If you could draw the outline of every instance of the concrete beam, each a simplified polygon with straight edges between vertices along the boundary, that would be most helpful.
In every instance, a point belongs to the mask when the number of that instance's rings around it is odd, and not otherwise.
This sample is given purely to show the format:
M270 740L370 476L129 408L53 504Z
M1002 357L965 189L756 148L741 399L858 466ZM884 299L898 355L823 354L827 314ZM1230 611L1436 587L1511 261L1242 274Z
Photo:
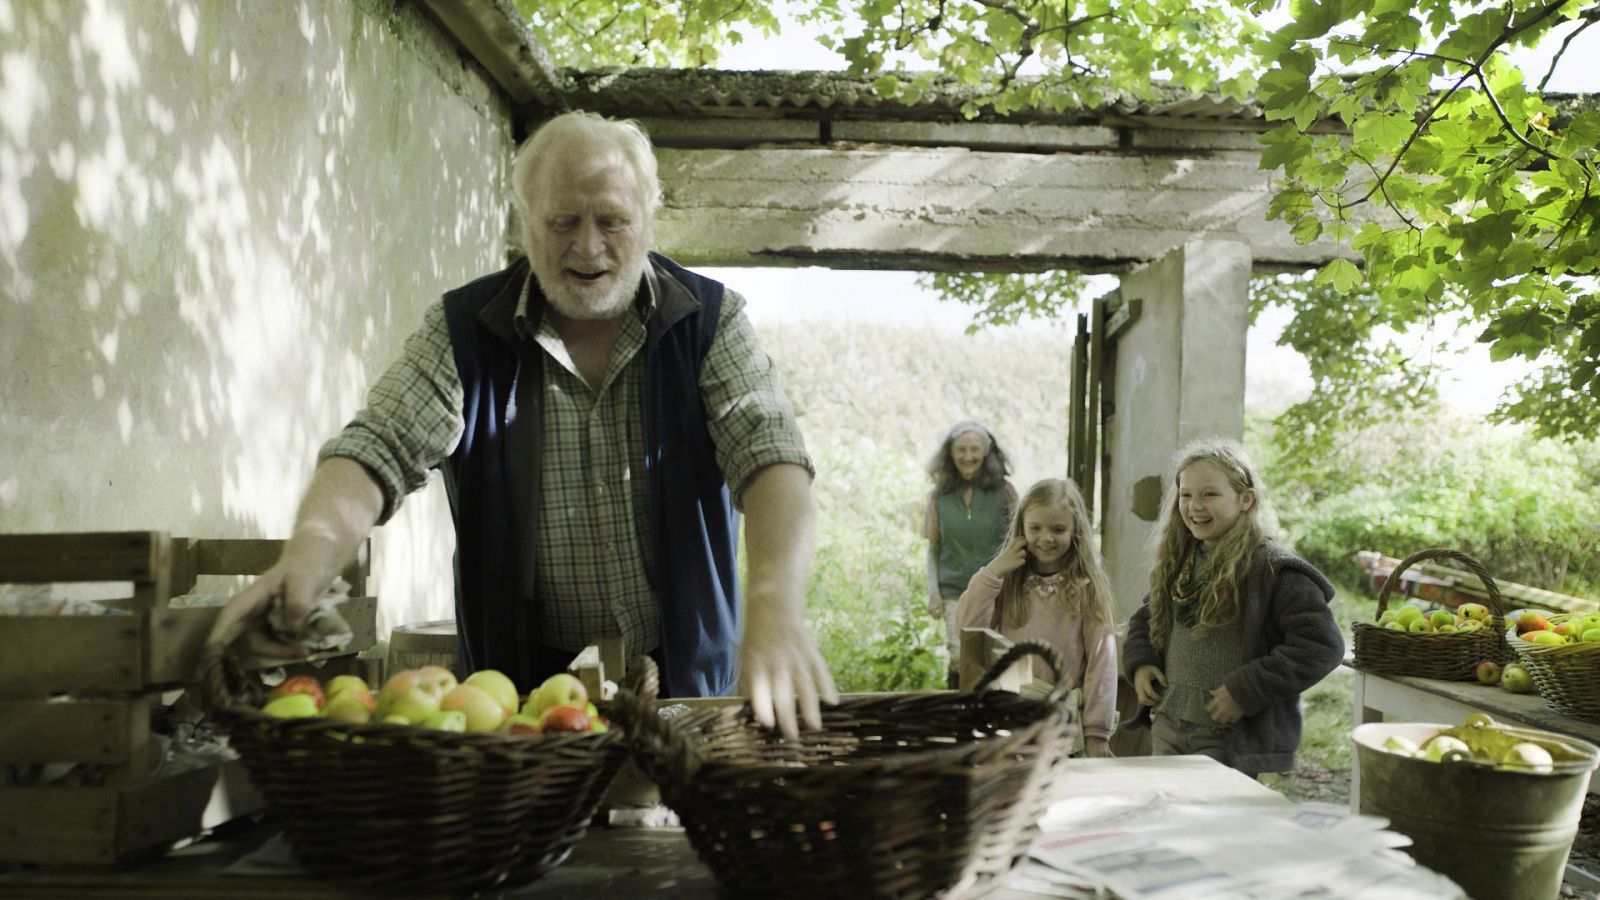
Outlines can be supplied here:
M1326 240L1300 246L1280 223L1265 221L1273 175L1258 168L1256 155L1234 151L1211 155L1025 154L945 148L825 148L759 147L739 150L662 148L658 151L665 201L657 223L657 245L682 263L704 265L797 266L924 270L1038 271L1065 268L1087 271L1120 271L1196 239L1221 239L1246 243L1258 267L1302 268L1321 265L1337 256L1356 257Z

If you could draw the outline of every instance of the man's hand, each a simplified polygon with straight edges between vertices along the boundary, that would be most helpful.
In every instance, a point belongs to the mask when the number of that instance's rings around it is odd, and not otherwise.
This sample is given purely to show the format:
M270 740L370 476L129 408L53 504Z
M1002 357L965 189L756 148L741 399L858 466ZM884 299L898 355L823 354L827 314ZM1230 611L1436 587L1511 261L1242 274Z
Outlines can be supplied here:
M1085 755L1090 758L1111 758L1113 755L1110 749L1108 740L1104 738L1085 738Z
M319 464L298 510L294 530L277 562L245 589L233 597L220 612L206 641L208 651L221 651L243 637L245 650L259 658L293 660L306 658L307 651L277 642L266 633L265 616L274 600L282 597L285 629L292 634L301 632L311 611L334 578L354 555L382 512L384 498L376 482L358 461L334 456Z
M829 670L804 620L781 612L782 602L757 602L753 599L748 605L740 654L741 693L748 698L757 721L767 727L777 726L784 735L792 739L799 738L799 720L812 730L821 728L820 702L837 703L839 698Z
M265 626L265 616L272 603L283 597L285 628L292 633L301 629L323 587L310 590L305 579L297 578L281 560L233 598L220 611L207 639L207 650L218 653L242 639L242 648L254 658L280 660L304 659L308 654L304 649L280 643L270 636Z
M1243 710L1238 705L1225 686L1220 686L1209 693L1205 709L1208 715L1219 724L1230 725L1240 721L1244 716Z
M1168 683L1160 667L1152 665L1142 665L1136 671L1134 677L1134 686L1139 703L1146 706L1154 706L1159 702L1162 691Z
M741 691L748 698L757 721L768 728L776 724L787 737L798 738L796 710L807 725L816 729L821 725L819 701L834 703L838 700L832 678L803 617L805 595L814 553L814 508L810 493L810 473L801 466L781 463L764 467L749 479L743 493L748 570L744 608L744 629L739 652Z

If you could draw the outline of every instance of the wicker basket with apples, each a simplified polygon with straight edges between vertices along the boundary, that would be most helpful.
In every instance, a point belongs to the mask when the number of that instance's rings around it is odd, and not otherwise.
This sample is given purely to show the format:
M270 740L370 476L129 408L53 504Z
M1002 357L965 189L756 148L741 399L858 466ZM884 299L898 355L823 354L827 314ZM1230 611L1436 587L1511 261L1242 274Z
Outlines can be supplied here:
M298 860L315 874L363 888L404 888L407 892L489 890L530 882L560 864L583 833L630 748L622 730L611 726L578 679L563 672L523 695L508 677L494 670L479 670L460 682L448 669L434 665L392 674L378 690L357 678L342 676L323 684L312 676L295 676L268 690L226 654L207 656L200 668L207 701L229 730L231 742L284 829Z
M1374 622L1357 622L1352 625L1355 668L1374 673L1423 677L1457 681L1475 681L1477 665L1484 660L1503 662L1514 658L1504 636L1504 605L1496 582L1480 562L1466 554L1447 548L1429 548L1413 554L1398 564L1384 582L1378 598ZM1485 604L1465 603L1453 610L1439 609L1427 614L1422 608L1406 603L1389 610L1388 604L1403 571L1418 562L1446 557L1462 564L1482 581L1488 594Z
M1555 708L1573 717L1600 723L1600 612L1540 615L1531 625L1540 627L1523 627L1531 616L1520 617L1517 622L1517 636L1509 642L1544 699Z
M615 712L638 736L637 763L660 787L662 799L677 813L694 847L728 894L740 896L795 897L953 897L984 889L1022 860L1036 833L1055 775L1071 749L1063 683L1042 700L990 688L1024 654L1039 655L1059 674L1059 655L1044 644L1017 644L991 667L973 691L853 695L823 709L821 730L802 730L798 740L787 740L755 722L749 704L699 708L665 721L624 691Z

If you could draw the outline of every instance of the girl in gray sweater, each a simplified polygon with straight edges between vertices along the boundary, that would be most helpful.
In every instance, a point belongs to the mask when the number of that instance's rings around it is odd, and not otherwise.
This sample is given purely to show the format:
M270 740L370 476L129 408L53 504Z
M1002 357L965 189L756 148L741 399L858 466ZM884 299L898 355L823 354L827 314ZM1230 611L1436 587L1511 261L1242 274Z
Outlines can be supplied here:
M1345 646L1328 604L1335 591L1323 575L1265 533L1264 488L1251 461L1237 442L1214 438L1195 442L1180 452L1173 485L1163 506L1149 594L1130 622L1123 652L1124 668L1143 707L1135 724L1150 724L1155 755L1202 754L1251 775L1291 770L1301 734L1300 695L1332 671L1341 661Z

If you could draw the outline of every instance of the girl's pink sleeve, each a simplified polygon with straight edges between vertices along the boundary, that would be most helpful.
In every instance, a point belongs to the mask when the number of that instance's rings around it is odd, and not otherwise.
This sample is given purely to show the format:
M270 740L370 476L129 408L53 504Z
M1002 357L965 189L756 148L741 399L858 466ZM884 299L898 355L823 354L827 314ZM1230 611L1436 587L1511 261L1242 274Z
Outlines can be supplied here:
M1110 625L1085 616L1080 631L1083 643L1084 665L1081 682L1084 698L1084 713L1083 730L1086 738L1109 738L1115 727L1116 717L1116 699L1118 674L1115 633Z
M976 627L988 628L992 620L995 602L1002 584L1002 580L990 574L986 567L980 567L970 580L968 586L959 599L956 618L957 628Z

